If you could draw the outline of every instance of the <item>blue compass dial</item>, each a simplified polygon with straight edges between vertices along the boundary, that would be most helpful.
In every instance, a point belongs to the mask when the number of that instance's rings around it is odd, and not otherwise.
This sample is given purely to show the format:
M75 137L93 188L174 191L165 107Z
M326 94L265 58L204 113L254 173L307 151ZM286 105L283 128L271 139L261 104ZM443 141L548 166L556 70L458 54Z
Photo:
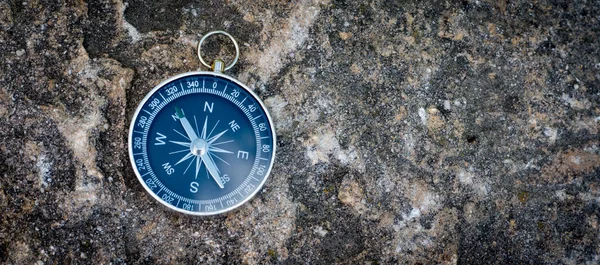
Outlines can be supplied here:
M130 125L129 146L131 163L138 178L147 191L158 201L171 208L184 213L200 215L211 215L227 211L237 207L253 197L264 184L272 167L275 150L275 136L270 116L260 99L239 82L225 75L209 72L192 72L173 77L153 89L140 104Z

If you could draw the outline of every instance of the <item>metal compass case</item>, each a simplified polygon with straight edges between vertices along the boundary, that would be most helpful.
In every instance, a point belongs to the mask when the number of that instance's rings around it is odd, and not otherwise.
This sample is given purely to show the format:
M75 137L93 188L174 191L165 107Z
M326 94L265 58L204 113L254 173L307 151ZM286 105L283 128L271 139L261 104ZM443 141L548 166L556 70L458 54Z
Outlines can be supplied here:
M214 215L234 209L252 198L263 186L272 168L275 152L275 134L271 118L262 101L246 86L233 78L223 74L222 71L230 69L237 61L239 54L239 46L231 35L222 31L214 31L203 36L198 45L198 55L202 63L214 71L187 72L167 79L150 91L137 107L130 126L128 144L130 160L136 175L145 189L158 201L170 208L183 213L195 215ZM236 55L234 61L225 68L222 61L216 60L209 66L201 56L201 46L205 39L214 34L223 34L230 38L235 45Z

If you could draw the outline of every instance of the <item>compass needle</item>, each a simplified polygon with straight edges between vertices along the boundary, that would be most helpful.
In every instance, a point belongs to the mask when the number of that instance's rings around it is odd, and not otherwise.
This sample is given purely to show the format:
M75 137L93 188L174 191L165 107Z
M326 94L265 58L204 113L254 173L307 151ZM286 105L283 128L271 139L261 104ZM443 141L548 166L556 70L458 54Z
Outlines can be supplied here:
M191 141L192 141L198 138L187 118L185 116L183 112L180 108L176 107L176 115L178 118L187 135L187 139ZM180 134L183 135L174 129L172 130L174 130Z
M183 73L165 80L153 88L140 102L132 117L129 129L128 142L129 158L135 175L152 198L169 208L186 214L199 215L214 215L229 211L243 204L256 195L268 180L274 162L277 143L273 123L267 108L253 90L237 80L223 73L237 62L239 47L233 36L221 31L214 31L203 35L198 44L198 55L203 65L208 65L203 59L200 47L206 38L214 34L224 34L234 42L236 55L228 66L218 59L212 61L212 71L198 71Z
M220 174L218 169L210 157L208 153L205 153L200 156L201 157L204 164L208 170L212 178L213 178L220 188L224 188L224 184L222 182Z
M195 175L195 179L197 179L199 171L201 167L201 158L199 157L194 158L196 159L196 166Z
M215 165L215 163L212 157L209 155L208 157L213 165ZM217 174L218 172L220 176L221 172L218 167L215 166L215 168L217 172Z

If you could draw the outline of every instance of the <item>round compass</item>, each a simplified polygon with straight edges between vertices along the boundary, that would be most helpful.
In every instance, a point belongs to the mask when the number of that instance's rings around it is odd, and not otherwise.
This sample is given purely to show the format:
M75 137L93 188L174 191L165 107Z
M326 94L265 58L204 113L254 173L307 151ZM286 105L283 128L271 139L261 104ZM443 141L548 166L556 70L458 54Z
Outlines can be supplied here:
M270 115L261 101L252 91L235 79L217 72L189 72L171 78L158 85L142 100L133 117L129 134L129 144L130 159L137 177L148 192L161 203L177 211L197 215L211 215L221 213L238 207L256 194L266 181L272 167L275 153L275 136Z

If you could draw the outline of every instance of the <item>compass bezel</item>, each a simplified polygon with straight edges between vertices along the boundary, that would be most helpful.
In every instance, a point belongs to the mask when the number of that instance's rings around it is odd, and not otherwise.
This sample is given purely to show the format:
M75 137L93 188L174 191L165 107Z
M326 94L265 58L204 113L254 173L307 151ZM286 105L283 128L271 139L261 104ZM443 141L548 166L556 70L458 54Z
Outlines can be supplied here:
M208 216L220 214L236 209L251 199L262 189L270 175L273 167L277 146L275 129L273 124L273 120L264 103L254 92L245 85L236 79L227 75L219 73L206 71L196 71L192 72L188 72L176 75L165 80L157 85L141 100L136 109L130 123L128 137L128 150L131 165L138 180L142 185L147 193L162 204L175 211L187 214L201 216ZM139 171L135 162L133 147L133 135L136 122L140 113L148 101L162 88L168 84L179 79L185 78L190 76L195 76L216 77L224 79L237 85L248 93L257 102L264 113L268 122L271 133L272 141L271 154L268 168L262 180L251 193L235 204L231 206L226 206L221 209L212 211L190 211L175 206L161 199L153 190L148 187Z

